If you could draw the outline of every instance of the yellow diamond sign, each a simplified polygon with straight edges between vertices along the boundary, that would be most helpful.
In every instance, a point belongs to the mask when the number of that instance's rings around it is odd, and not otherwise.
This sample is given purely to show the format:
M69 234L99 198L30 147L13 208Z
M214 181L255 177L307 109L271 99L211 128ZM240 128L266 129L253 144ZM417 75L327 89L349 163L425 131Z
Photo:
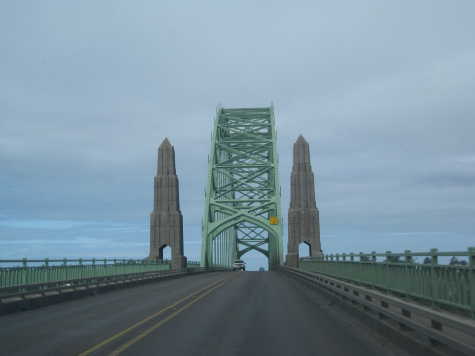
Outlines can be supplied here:
M279 222L279 220L277 216L271 216L269 219L269 223L273 225L277 225Z

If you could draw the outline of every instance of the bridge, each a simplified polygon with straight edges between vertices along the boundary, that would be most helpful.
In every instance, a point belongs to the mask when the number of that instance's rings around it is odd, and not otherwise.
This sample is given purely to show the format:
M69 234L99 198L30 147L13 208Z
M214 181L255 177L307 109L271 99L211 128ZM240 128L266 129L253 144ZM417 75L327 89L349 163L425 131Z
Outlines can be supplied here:
M280 203L281 199L281 191L279 183L275 122L272 108L254 108L252 109L222 109L218 111L213 130L209 161L209 176L206 194L203 224L202 259L203 266L212 266L217 265L231 267L234 260L253 250L260 252L268 258L270 267L280 265L283 259L282 222Z
M302 136L295 142L291 180L291 201L288 214L289 227L287 253L284 260L281 201L274 111L270 108L218 109L213 127L202 229L201 261L191 261L184 257L182 216L179 201L179 184L175 164L175 151L168 138L160 145L154 187L153 211L150 216L150 253L143 259L20 259L0 260L0 355L11 355L228 355L475 355L475 247L462 251L442 251L438 250L328 254L321 249L319 212L315 200L315 188L308 144ZM231 272L234 261L255 250L268 258L269 272ZM300 258L297 247L303 243L310 247L310 256ZM168 245L172 249L170 261L162 253Z

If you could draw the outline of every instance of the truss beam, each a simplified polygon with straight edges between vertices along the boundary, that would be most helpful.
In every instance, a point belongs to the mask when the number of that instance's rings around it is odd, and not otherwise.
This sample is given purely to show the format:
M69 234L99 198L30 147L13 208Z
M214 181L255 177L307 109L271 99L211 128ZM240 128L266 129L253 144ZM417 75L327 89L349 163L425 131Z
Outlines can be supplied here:
M205 205L202 229L202 253L201 262L203 266L220 266L231 267L234 260L253 250L261 253L267 257L270 267L281 264L283 259L282 237L281 194L278 176L278 160L276 148L276 138L275 121L272 107L268 108L260 108L218 109L214 123L209 160L207 189L205 195Z

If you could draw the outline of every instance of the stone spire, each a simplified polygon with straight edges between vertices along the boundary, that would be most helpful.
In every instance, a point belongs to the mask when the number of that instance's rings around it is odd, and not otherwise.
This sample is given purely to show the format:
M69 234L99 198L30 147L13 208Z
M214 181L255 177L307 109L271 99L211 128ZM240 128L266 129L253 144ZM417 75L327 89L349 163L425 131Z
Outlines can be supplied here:
M182 269L186 267L186 257L183 256L183 220L179 204L179 184L175 166L175 153L174 148L166 137L161 144L158 151L157 174L154 179L154 208L150 216L150 259L159 260L163 260L163 249L168 246L172 249L172 269Z
M314 175L311 167L309 145L301 134L293 146L293 164L291 176L291 194L290 207L288 213L288 252L286 260L287 265L297 267L299 258L299 245L303 242L309 246L311 257L317 257L321 256L319 213L316 204Z
M157 167L157 175L176 175L175 160L175 153L174 148L171 144L167 137L165 138L159 147Z

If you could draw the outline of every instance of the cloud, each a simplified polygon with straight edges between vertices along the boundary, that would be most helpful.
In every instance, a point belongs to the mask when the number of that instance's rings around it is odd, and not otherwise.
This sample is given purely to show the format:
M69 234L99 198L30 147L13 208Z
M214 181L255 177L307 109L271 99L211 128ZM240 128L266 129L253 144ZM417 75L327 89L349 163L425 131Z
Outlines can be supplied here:
M157 146L166 135L175 145L188 252L199 256L199 239L212 119L218 102L226 107L275 105L284 215L288 206L292 142L302 132L309 142L316 179L324 249L348 251L367 241L376 246L372 235L410 231L446 231L466 237L474 230L472 201L475 197L473 133L475 129L475 104L471 98L475 88L475 26L471 15L475 12L474 2L436 3L427 1L378 4L367 1L342 5L331 2L300 2L291 6L280 0L269 6L254 2L225 3L208 1L184 5L173 2L144 2L143 7L115 1L70 3L55 1L40 4L0 4L0 43L3 55L0 59L0 240L39 241L7 253L51 254L51 250L40 248L45 241L80 241L78 235L98 240L96 252L87 240L71 254L145 254L148 237L148 215L151 210ZM433 235L415 235L411 246L443 243ZM404 250L408 242L395 239L379 245L381 249ZM127 241L138 246L130 251L124 246Z
M6 219L4 220L0 220L0 227L12 228L21 229L35 229L58 230L71 229L71 228L83 226L89 224L85 222L74 221L58 220L20 220Z
M423 178L419 180L419 183L425 185L431 185L437 187L453 187L462 189L469 188L475 186L475 174L468 175L445 173L445 172L435 176L428 176Z

